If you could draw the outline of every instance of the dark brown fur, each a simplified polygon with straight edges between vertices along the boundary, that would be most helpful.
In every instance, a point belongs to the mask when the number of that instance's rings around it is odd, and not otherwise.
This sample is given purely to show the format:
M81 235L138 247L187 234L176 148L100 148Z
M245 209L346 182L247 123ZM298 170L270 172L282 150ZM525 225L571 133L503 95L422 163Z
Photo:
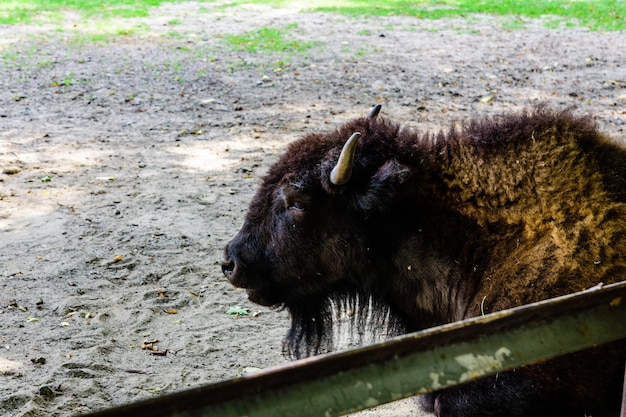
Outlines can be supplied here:
M439 135L420 135L384 119L357 119L328 134L310 135L291 144L284 155L271 168L252 202L243 228L225 249L224 271L234 285L248 289L252 302L286 307L292 315L292 326L284 346L295 358L332 349L332 304L356 309L356 325L362 327L368 313L386 323L391 332L409 332L582 290L602 282L611 283L626 278L626 149L599 133L590 119L576 116L570 111L556 111L542 107L526 112L473 122ZM626 344L621 342L425 396L422 405L442 416L505 416L592 415L596 417L617 414L626 350ZM356 152L353 175L348 184L336 187L328 179L344 142L354 131L363 134Z

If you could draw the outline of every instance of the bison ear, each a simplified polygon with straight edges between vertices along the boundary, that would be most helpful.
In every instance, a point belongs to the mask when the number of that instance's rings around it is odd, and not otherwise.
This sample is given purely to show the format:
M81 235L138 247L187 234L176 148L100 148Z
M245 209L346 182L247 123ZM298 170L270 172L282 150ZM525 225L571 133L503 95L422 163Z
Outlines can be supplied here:
M358 208L367 213L380 212L385 211L402 197L405 183L411 178L412 174L411 169L395 160L390 160L381 166L370 179L367 188L365 192L356 196L356 204Z

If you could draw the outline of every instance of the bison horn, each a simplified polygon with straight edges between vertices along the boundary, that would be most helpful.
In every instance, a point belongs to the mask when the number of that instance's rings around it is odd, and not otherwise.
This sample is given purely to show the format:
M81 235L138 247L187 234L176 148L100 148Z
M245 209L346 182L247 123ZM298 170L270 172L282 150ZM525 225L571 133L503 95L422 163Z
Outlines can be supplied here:
M356 146L361 135L360 133L356 132L349 138L343 147L337 163L331 172L330 177L331 183L335 185L345 185L350 179L352 172L355 150L356 152Z
M375 120L379 113L382 107L380 104L378 104L372 108L367 118L370 120Z

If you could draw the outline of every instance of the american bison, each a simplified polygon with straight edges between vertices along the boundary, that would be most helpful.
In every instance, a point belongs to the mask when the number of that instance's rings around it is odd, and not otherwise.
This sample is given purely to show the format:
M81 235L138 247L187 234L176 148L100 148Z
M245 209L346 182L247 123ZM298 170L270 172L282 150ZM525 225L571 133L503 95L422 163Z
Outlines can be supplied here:
M332 349L333 307L354 310L354 323L360 329L365 321L385 322L388 330L398 333L410 332L577 291L626 278L626 147L601 134L589 117L580 117L572 110L556 111L544 105L522 112L472 121L437 134L422 134L378 116L379 105L366 117L358 118L329 133L308 135L292 143L268 172L251 203L243 227L225 249L222 270L234 286L246 289L250 300L261 305L285 307L290 313L293 322L283 345L294 358ZM442 416L610 416L619 414L621 386L626 356L625 340L536 365L522 368L420 397L421 406Z

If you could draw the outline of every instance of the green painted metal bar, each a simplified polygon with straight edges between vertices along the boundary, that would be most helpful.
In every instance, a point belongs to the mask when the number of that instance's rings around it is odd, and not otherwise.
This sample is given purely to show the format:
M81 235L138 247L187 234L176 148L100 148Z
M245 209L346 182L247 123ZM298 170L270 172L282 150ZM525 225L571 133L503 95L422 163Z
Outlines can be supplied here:
M338 416L403 398L453 385L505 370L617 340L626 338L626 281L504 311L403 336L381 343L348 351L309 358L223 382L94 413L89 417L189 417L298 416L303 417Z
M621 408L620 417L626 417L626 364L625 366L625 370L623 386L622 397L622 403Z

